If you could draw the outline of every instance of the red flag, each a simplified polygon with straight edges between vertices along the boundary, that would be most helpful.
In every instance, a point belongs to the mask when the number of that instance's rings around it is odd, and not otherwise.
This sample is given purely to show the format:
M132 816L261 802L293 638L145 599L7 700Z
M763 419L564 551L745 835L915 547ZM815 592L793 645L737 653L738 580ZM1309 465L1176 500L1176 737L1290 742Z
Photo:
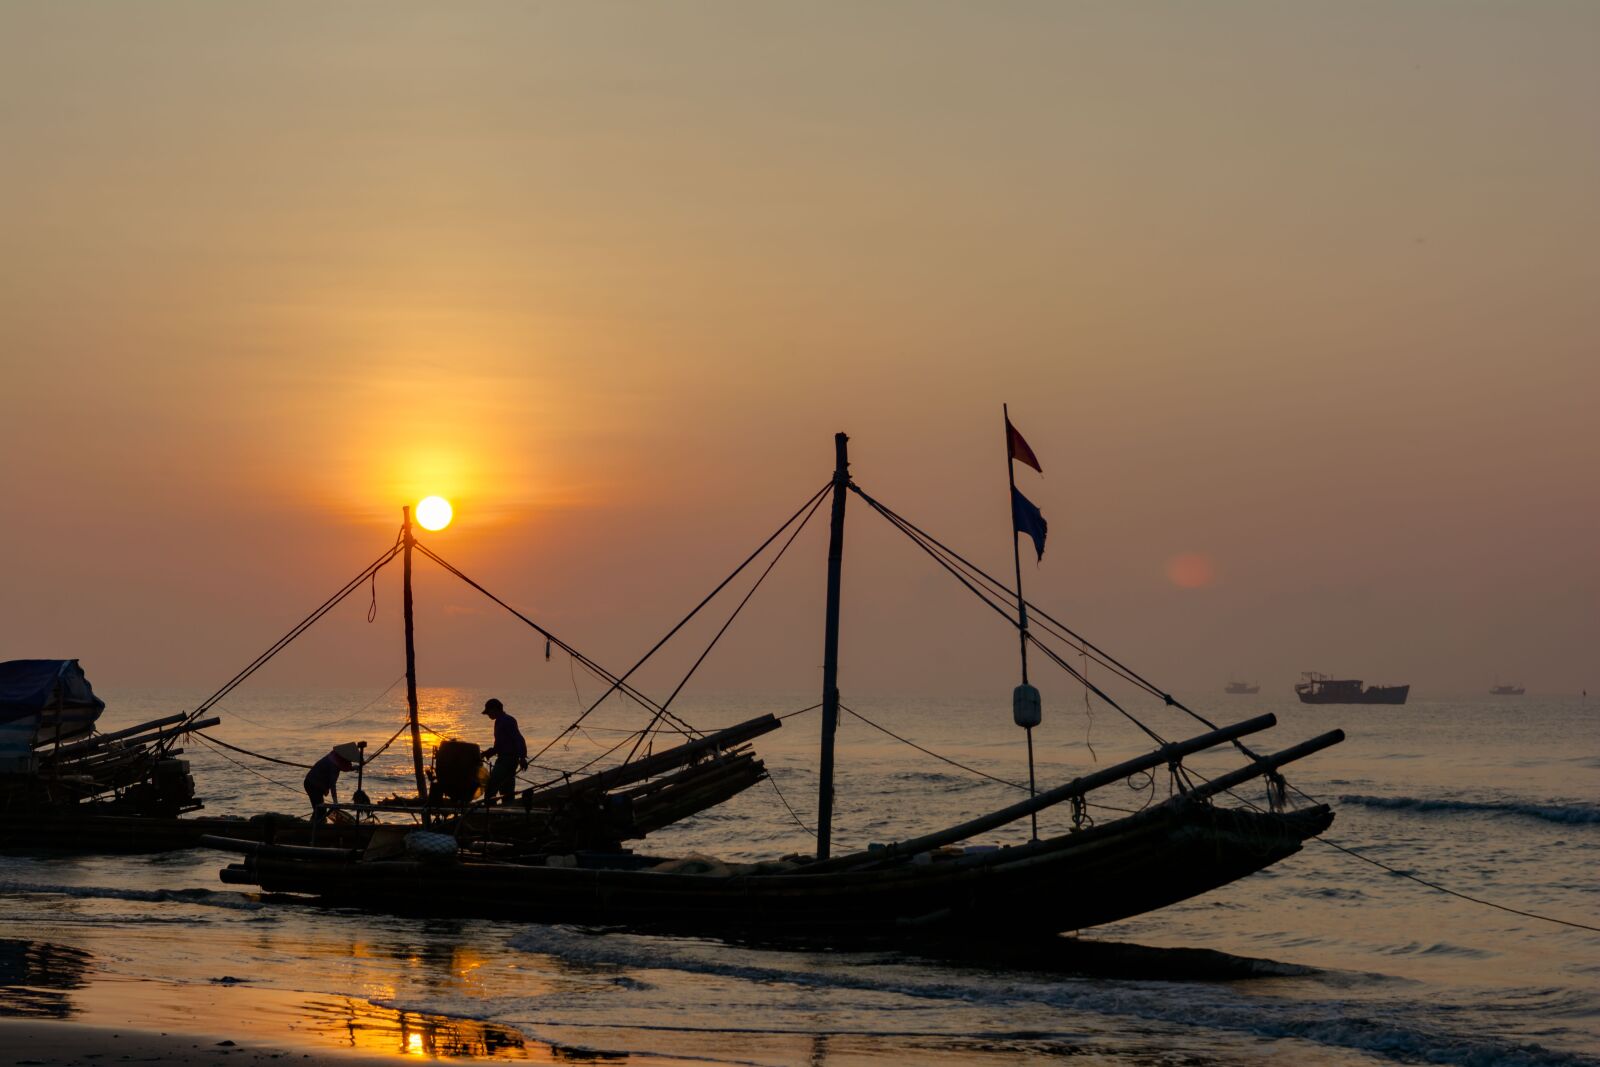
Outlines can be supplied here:
M1008 417L1006 421L1008 444L1008 451L1011 459L1025 464L1042 473L1042 469L1034 453L1023 437L1010 422Z

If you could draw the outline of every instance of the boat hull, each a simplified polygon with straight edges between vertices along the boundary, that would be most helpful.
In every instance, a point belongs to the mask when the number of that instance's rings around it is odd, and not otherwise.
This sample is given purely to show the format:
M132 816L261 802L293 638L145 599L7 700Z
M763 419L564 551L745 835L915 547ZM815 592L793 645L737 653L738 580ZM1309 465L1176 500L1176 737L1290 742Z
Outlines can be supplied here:
M1296 686L1296 691L1301 703L1314 704L1369 704L1402 705L1407 701L1410 685L1400 686L1373 686L1354 694L1321 692Z
M158 853L199 847L202 835L225 835L247 840L267 840L284 824L230 817L173 817L57 812L53 813L9 814L0 817L0 852L101 853Z
M225 882L255 884L269 892L313 895L328 903L411 914L492 915L530 921L622 926L693 934L868 939L1041 935L1086 928L1164 907L1235 881L1291 855L1332 822L1326 805L1286 814L1269 814L1172 803L1098 827L1034 843L930 862L812 874L801 869L785 873L714 875L465 862L309 860L261 853L222 872Z

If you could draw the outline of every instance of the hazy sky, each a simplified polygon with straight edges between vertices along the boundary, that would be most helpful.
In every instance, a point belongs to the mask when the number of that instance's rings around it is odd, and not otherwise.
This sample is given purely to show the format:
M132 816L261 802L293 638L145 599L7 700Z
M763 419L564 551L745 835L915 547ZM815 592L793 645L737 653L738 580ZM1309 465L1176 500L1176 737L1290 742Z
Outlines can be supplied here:
M1010 568L999 405L1007 402L1046 470L1018 477L1052 524L1043 564L1024 563L1032 593L1167 685L1213 691L1234 671L1282 692L1308 668L1446 692L1482 692L1496 675L1548 692L1600 689L1600 428L1600 4L1572 3L450 4L6 3L0 6L0 351L3 378L0 656L80 656L98 687L217 685L392 540L401 503L435 491L457 502L458 524L429 543L606 663L628 662L828 477L834 430L848 430L859 483L990 567ZM1013 638L854 501L846 559L845 690L1006 692L1015 680ZM706 669L707 687L802 689L819 684L824 531L815 523ZM422 682L567 686L566 666L419 564ZM353 601L265 680L382 688L401 667L395 567L379 581L377 623ZM1043 675L1047 702L1076 699L1056 675Z

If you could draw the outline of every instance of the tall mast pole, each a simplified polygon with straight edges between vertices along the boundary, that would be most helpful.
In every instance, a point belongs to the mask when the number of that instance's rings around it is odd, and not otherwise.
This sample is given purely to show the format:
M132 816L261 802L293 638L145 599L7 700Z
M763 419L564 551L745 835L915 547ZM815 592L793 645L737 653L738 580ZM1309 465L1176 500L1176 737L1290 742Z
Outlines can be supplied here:
M1013 548L1017 593L1019 645L1021 668L1021 684L1014 692L1013 702L1014 720L1025 727L1028 753L1030 798L1036 794L1035 763L1032 736L1033 723L1037 722L1039 704L1038 691L1029 685L1027 659L1028 629L1025 599L1023 593L1020 560L1020 544L1016 527L1016 493L1012 439L1012 429L1009 419L1008 405L1003 404L1003 416L1005 427L1008 474L1011 541ZM1037 812L1030 813L1032 839L1038 840ZM1031 707L1031 719L1025 707L1025 703Z
M426 804L427 794L419 726L415 658L412 582L412 552L415 541L411 521L410 507L406 504L403 508L402 540L403 544L403 606L407 692L410 733L419 804Z
M836 469L834 473L827 580L823 677L821 746L820 752L817 839L817 860L826 860L830 857L833 802L834 742L838 718L839 694L837 686L839 619L845 508L849 479L846 434L838 432L835 436L836 454Z

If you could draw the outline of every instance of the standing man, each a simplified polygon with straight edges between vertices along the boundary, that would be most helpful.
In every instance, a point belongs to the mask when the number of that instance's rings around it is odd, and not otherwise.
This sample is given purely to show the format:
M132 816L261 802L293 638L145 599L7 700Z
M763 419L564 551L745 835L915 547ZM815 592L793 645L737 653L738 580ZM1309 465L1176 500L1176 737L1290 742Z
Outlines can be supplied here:
M353 769L362 756L359 744L351 742L337 745L311 767L304 779L303 785L313 807L313 824L320 824L327 816L322 802L330 795L333 803L338 804L337 781L340 773Z
M484 759L494 758L485 792L486 800L492 804L497 796L509 801L514 792L516 772L528 766L526 743L514 718L505 712L502 702L496 698L489 698L482 712L493 720L493 745L484 754Z

